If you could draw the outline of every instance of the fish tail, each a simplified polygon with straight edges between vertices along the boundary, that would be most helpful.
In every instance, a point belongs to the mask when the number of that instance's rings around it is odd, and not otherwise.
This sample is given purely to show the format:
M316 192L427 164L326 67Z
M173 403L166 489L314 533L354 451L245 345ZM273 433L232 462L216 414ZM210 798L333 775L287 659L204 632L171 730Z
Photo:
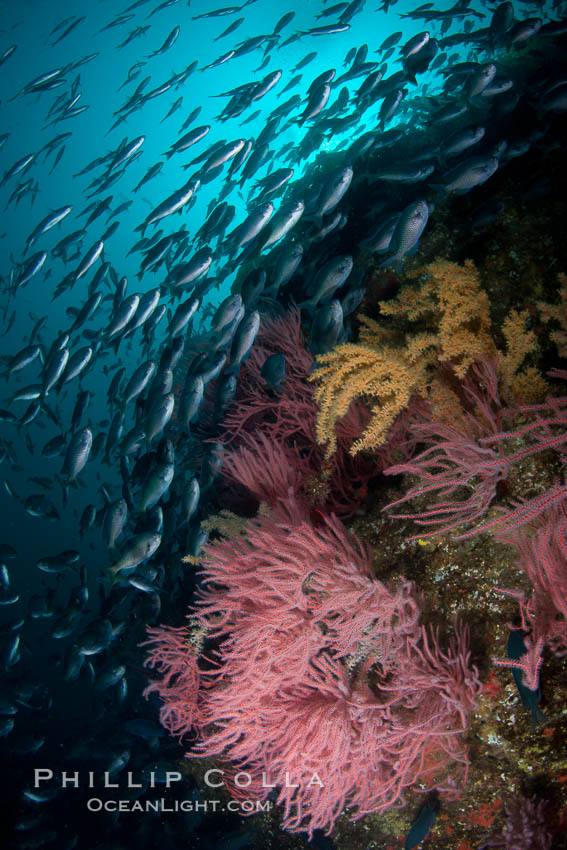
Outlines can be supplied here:
M379 264L379 268L392 268L396 274L401 275L402 269L403 255L393 255L393 256L383 261Z
M530 728L532 732L535 731L538 724L542 724L544 725L548 723L548 719L546 715L540 707L537 704L531 708Z

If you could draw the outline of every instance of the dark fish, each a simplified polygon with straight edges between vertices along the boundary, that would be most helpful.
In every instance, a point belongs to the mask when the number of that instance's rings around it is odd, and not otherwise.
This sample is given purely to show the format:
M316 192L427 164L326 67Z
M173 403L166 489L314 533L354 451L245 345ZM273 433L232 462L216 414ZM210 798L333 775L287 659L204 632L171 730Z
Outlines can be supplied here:
M159 174L163 167L163 162L157 162L152 165L136 186L133 191L136 193L140 188Z
M343 333L343 315L341 303L336 298L330 302L318 308L315 312L311 329L311 335L309 349L313 354L320 354L328 351L335 346L340 339Z
M234 21L218 36L213 39L213 41L217 41L233 32L244 22L245 18L239 18Z
M429 834L436 820L438 811L440 806L439 797L436 792L432 792L429 796L427 802L423 804L406 837L404 846L404 850L412 850L424 841Z
M83 512L81 516L80 523L80 531L81 537L85 535L88 530L92 527L96 519L96 508L92 505L87 505Z
M46 496L42 494L33 494L26 498L24 502L24 508L30 516L52 520L56 520L61 517L50 499Z
M66 446L66 441L64 437L60 435L58 435L47 442L40 453L45 457L50 458L56 457L62 453Z
M291 246L283 248L278 255L276 263L271 276L271 287L277 292L280 286L285 286L291 279L301 263L304 251L302 244L298 242L294 242Z
M521 669L513 668L512 672L515 683L522 702L523 706L530 711L530 722L531 730L534 731L538 723L547 723L547 717L539 706L541 699L541 688L531 689L526 686L523 681L523 673ZM514 661L518 661L526 654L527 650L525 644L525 640L527 633L518 628L513 628L510 632L507 644L507 654L510 659Z
M126 456L137 454L146 442L146 433L142 426L136 424L124 437L121 444L120 451L121 455Z
M112 625L108 619L104 619L95 622L78 638L76 646L79 653L84 656L97 655L111 644L113 637Z
M74 330L75 331L92 318L101 303L102 297L100 293L96 292L91 296L89 297L81 309L76 313L74 321L70 329L71 334Z
M82 613L80 609L75 607L71 607L57 618L54 622L51 632L51 637L58 640L69 636L78 626L82 618Z
M251 272L246 278L242 285L241 292L241 300L244 306L248 308L255 305L258 299L263 292L267 277L265 269L260 268Z
M382 43L378 49L381 53L395 46L401 39L403 34L401 31L397 31L386 38Z
M4 50L4 51L0 56L0 66L5 63L16 50L19 45L13 44Z
M126 672L126 666L122 664L116 664L112 663L102 670L99 674L96 680L96 689L99 693L107 689L116 685L124 676Z
M206 136L210 129L210 125L203 125L188 132L178 139L164 155L169 158L175 154L185 151ZM144 182L147 180L144 177Z
M485 128L480 126L466 128L453 134L445 143L441 151L442 156L448 158L459 155L472 146L478 143L485 136Z
M221 376L215 388L214 406L213 409L215 417L221 418L224 414L234 399L236 392L237 384L237 380L235 376L227 373Z
M53 248L51 252L53 256L59 256L65 259L67 250L73 245L84 237L85 230L77 230L65 237Z
M71 431L73 432L77 430L81 422L84 417L92 396L91 392L87 390L83 390L79 394L72 413L71 422Z
M180 32L180 28L177 24L169 34L160 48L152 52L149 56L149 58L162 54L169 50L177 40L179 36Z
M279 391L280 387L281 381L285 379L286 371L285 357L281 354L276 353L267 357L262 366L260 372L261 376L266 383L274 389Z

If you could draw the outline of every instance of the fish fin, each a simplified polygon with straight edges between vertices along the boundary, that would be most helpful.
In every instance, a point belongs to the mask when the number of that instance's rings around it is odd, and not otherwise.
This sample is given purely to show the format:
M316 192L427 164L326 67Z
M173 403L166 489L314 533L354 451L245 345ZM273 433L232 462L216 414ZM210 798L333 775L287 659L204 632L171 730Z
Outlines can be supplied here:
M311 314L314 312L316 306L317 306L312 297L311 299L298 303L297 305L300 309L305 310Z
M241 363L237 364L230 364L224 368L222 372L223 376L232 376L230 375L238 376L240 373Z
M441 197L445 197L451 193L447 189L445 185L436 183L432 183L429 187L438 193Z
M401 274L402 270L403 255L397 255L397 254L388 258L379 264L379 268L391 268L399 275Z
M98 577L97 581L103 588L105 598L109 596L115 585L120 582L120 578L115 576L107 576Z

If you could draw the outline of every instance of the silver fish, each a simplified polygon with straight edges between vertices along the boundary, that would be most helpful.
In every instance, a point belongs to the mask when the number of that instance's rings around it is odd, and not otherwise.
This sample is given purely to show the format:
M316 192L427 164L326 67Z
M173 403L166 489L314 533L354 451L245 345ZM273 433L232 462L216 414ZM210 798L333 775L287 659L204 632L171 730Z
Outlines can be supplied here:
M419 200L408 205L403 212L395 227L390 244L388 249L395 252L393 256L382 262L381 267L387 266L393 268L399 275L401 272L403 259L409 253L416 249L420 237L426 227L429 216L429 209L427 203L423 200Z
M107 506L105 513L103 524L103 539L108 549L115 549L117 539L119 538L126 524L128 513L128 509L125 499L121 498Z
M132 568L137 566L152 556L157 550L161 543L161 535L151 532L142 532L129 540L125 546L119 558L109 569L110 574L114 576L122 570Z
M124 329L135 313L139 306L140 298L136 293L124 299L118 308L110 324L104 333L109 341Z
M332 211L340 201L348 189L352 181L353 175L353 171L352 166L348 165L339 169L329 180L322 190L318 200L318 205L316 214L321 217Z
M78 266L74 274L74 280L75 282L84 276L101 255L104 248L104 244L102 241L98 241L92 246Z
M65 384L82 373L92 358L93 354L93 348L89 346L90 347L84 347L75 352L69 359L62 377L62 383Z
M124 406L137 397L145 388L155 372L155 363L150 360L140 365L135 371L128 382L124 390L122 398L122 403Z
M26 241L26 250L28 250L35 241L42 235L61 222L72 210L72 206L67 206L56 210L45 217L36 227L28 237Z
M156 466L148 475L143 486L139 504L139 510L143 512L153 507L167 491L173 479L175 470L173 463L164 463Z
M310 297L308 301L302 303L300 306L310 310L315 308L321 301L328 300L333 293L347 280L353 268L353 258L348 255L341 255L333 258L323 265L316 274L314 279L309 289Z
M91 430L88 428L84 428L74 434L69 444L65 458L62 472L65 476L68 483L74 483L78 475L87 463L92 446L93 439Z
M65 347L55 351L45 364L43 380L43 395L46 396L51 388L55 385L63 373L67 364L69 357L69 349Z
M154 209L148 216L141 227L143 233L146 227L159 221L180 210L187 204L199 187L200 183L200 179L192 178L182 187L171 195Z
M173 393L168 393L156 401L151 407L147 417L146 426L146 435L148 446L152 441L156 436L160 435L171 418L173 412L175 401Z

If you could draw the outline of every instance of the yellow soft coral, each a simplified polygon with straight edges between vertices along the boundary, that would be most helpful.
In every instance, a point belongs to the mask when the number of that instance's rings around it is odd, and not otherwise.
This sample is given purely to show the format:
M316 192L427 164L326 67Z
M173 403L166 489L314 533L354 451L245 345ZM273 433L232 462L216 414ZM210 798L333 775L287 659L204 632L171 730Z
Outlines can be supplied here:
M332 454L336 447L335 421L346 414L353 398L365 395L377 400L372 410L372 419L361 437L352 444L351 453L383 443L388 429L396 417L407 405L413 392L425 392L425 367L427 360L422 358L419 363L408 361L404 351L387 346L377 349L365 345L345 344L317 358L319 366L314 377L318 382L315 392L315 398L319 405L317 424L317 438L320 443L327 443L327 455Z
M435 344L439 350L440 360L444 362L451 361L456 375L463 378L470 365L481 357L495 355L495 348L490 331L490 317L488 296L481 288L478 274L472 262L467 260L463 266L444 260L438 260L426 267L429 279L417 289L410 287L404 288L396 300L380 304L381 314L385 316L404 316L413 321L421 320L431 329Z
M567 276L561 273L558 277L560 288L559 292L560 300L559 304L551 304L543 302L539 302L537 306L541 317L545 322L552 322L560 327L551 333L551 339L555 344L559 355L563 358L567 358Z
M317 436L320 443L327 445L327 456L336 449L335 424L347 411L354 398L366 398L371 405L372 419L361 437L352 444L351 453L381 445L395 419L407 406L412 395L418 394L427 399L434 385L434 401L440 403L439 364L449 364L456 378L462 378L473 363L485 357L496 357L498 352L492 337L488 296L481 288L479 276L471 260L462 266L445 260L438 260L422 270L428 276L420 286L405 286L396 299L379 304L381 315L396 320L397 327L387 326L365 316L360 316L359 342L340 345L328 353L317 357L318 368L309 379L316 381L315 398L319 405ZM544 383L533 369L518 372L527 354L536 348L535 335L525 329L525 314L512 312L503 329L508 349L500 359L503 365L503 380L512 395L527 401L544 394ZM533 392L529 399L525 394L527 380ZM443 398L443 404L449 403L452 396L446 393Z
M548 383L534 366L521 367L527 357L537 349L537 338L535 333L526 329L529 315L527 310L521 311L512 310L502 325L502 332L506 341L506 352L500 355L499 362L499 373L505 392L515 400L525 403L535 403L544 398L549 388Z

